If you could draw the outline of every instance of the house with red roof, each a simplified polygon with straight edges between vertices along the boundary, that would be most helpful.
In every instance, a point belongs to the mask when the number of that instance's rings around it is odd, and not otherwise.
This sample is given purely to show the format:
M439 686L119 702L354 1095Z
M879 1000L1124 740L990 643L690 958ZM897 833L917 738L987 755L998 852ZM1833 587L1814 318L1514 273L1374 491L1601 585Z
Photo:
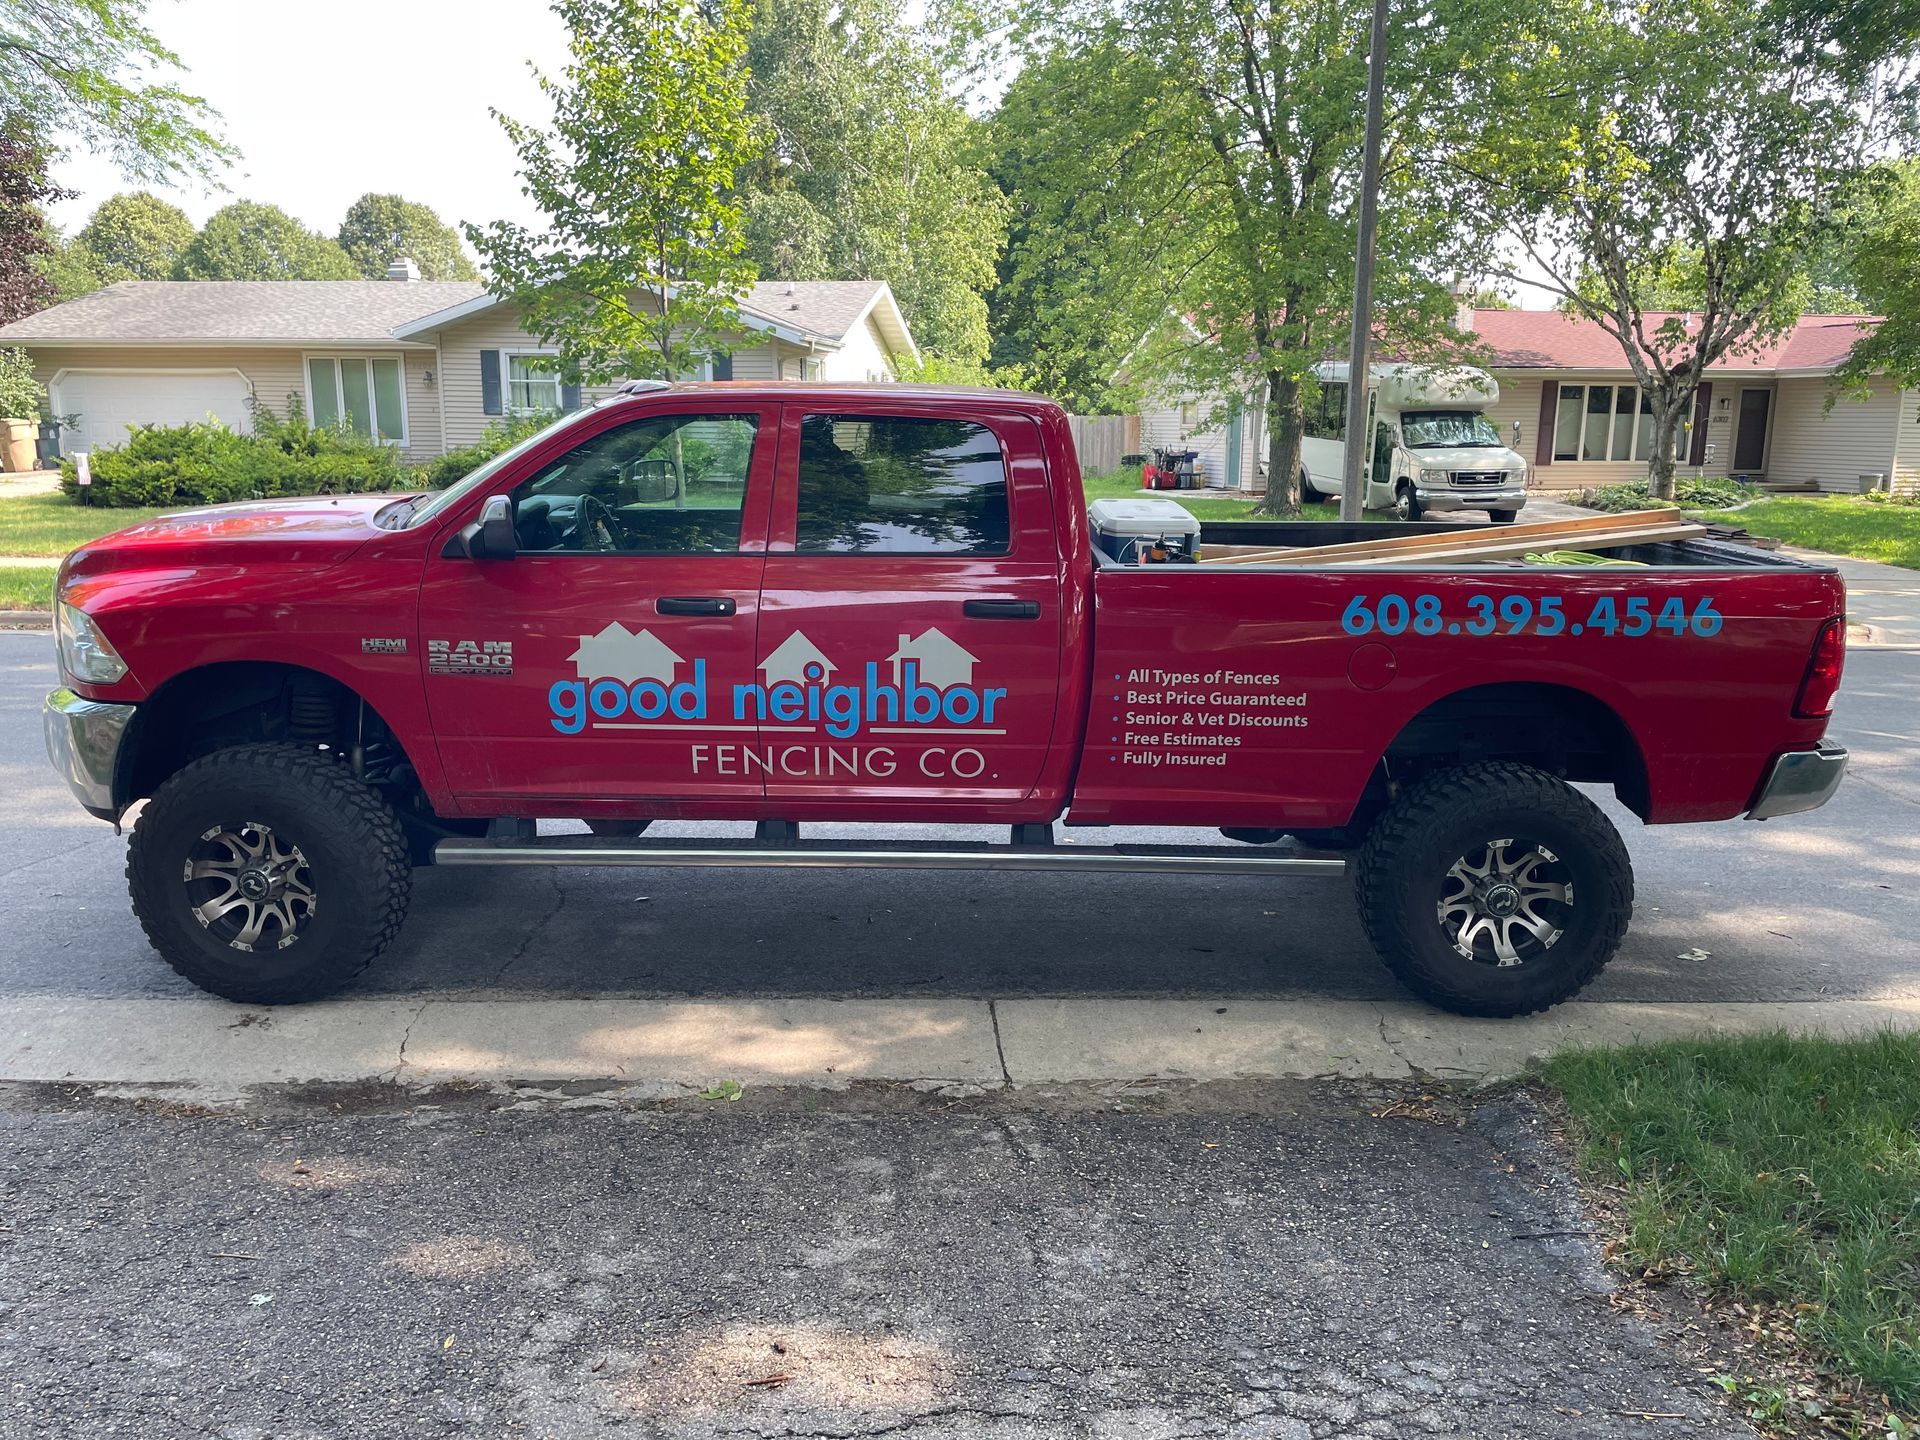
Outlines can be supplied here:
M1831 377L1875 320L1858 316L1808 315L1777 340L1709 367L1678 443L1682 468L1714 476L1740 475L1772 488L1854 493L1868 487L1920 492L1920 392L1875 379L1863 395L1834 392ZM1651 413L1616 339L1593 322L1559 311L1463 308L1457 323L1483 351L1482 363L1498 381L1501 397L1488 412L1509 444L1529 461L1529 484L1536 489L1576 489L1645 477L1651 438ZM1263 490L1266 443L1261 406L1249 402L1238 418L1218 427L1207 423L1220 408L1209 396L1151 399L1142 411L1141 444L1195 450L1202 479L1214 487ZM1648 314L1649 331L1669 317Z

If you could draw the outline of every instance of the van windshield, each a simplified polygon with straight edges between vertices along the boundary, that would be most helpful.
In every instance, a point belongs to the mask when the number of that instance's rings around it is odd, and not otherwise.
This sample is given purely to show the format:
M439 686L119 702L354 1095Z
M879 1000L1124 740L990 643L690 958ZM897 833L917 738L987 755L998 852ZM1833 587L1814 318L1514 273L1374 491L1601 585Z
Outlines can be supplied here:
M1405 442L1409 448L1422 449L1453 447L1502 447L1499 432L1482 412L1467 410L1428 410L1403 412L1401 420Z

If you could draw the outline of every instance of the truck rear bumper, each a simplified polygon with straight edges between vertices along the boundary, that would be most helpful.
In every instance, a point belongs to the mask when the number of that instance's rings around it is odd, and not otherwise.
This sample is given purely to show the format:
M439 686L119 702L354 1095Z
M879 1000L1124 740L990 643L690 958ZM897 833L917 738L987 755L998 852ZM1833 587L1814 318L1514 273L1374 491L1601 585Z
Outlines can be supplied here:
M1823 743L1814 749L1788 752L1777 759L1748 818L1762 820L1815 809L1825 804L1832 796L1843 778L1849 758L1848 751L1842 747Z
M132 705L90 701L63 687L48 694L44 709L44 728L48 756L54 768L64 777L81 805L100 819L117 820L122 808L115 801L115 780L122 744L136 708Z

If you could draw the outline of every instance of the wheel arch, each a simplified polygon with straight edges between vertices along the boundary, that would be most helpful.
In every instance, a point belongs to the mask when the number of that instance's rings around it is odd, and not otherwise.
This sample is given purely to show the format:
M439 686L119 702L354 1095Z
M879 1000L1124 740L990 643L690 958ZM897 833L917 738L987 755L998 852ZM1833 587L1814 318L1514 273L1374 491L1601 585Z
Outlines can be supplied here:
M1650 779L1645 754L1631 728L1612 705L1587 690L1552 682L1510 681L1464 686L1432 700L1401 727L1385 752L1385 771L1393 780L1410 780L1438 766L1494 761L1523 763L1568 780L1611 784L1620 801L1644 821L1650 809Z

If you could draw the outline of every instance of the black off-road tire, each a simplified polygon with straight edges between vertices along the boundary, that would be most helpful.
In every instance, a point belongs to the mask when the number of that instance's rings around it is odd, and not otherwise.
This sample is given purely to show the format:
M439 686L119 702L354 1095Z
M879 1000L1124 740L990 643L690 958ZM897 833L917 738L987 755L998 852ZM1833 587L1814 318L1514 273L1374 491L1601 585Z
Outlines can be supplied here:
M1630 861L1621 837L1602 811L1580 792L1543 771L1519 764L1485 763L1436 771L1408 787L1378 819L1354 863L1356 899L1362 924L1382 961L1407 988L1438 1008L1469 1016L1508 1017L1535 1013L1572 997L1594 979L1618 949L1631 917L1634 885ZM1462 955L1440 919L1440 902L1451 866L1477 846L1518 837L1549 849L1571 878L1572 898L1560 937L1541 953L1509 967Z
M412 869L406 837L388 803L336 757L296 745L252 744L215 752L185 766L156 790L139 817L128 849L127 876L134 910L153 947L176 972L206 991L244 1004L284 1004L320 998L345 988L385 950L403 925L410 897ZM316 901L293 943L250 952L237 949L198 919L184 875L194 848L212 828L267 825L304 855Z

